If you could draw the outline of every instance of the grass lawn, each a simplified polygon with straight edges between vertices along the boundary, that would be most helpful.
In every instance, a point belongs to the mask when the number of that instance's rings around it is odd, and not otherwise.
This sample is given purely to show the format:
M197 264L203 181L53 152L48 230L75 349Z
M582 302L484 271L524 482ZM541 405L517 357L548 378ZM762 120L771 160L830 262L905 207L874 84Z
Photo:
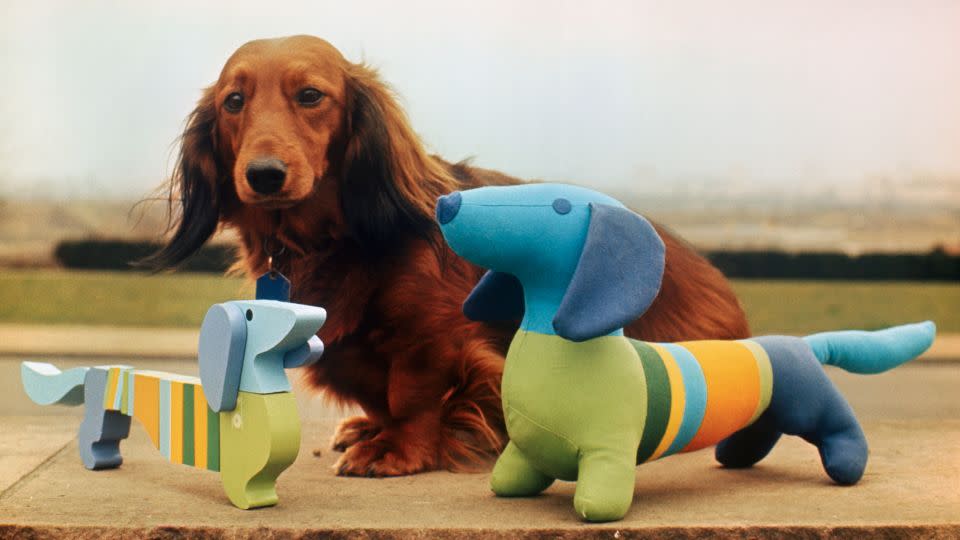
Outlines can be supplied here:
M841 329L877 329L899 324L929 320L936 321L939 333L960 333L960 283L901 282L734 280L734 288L748 315L754 334L780 333L799 334Z
M0 322L161 327L198 327L206 311L213 303L242 298L252 298L253 287L241 279L229 278L212 274L164 274L154 275L130 272L102 272L47 270L0 270Z
M152 275L124 272L83 272L52 270L0 270L0 322L43 324L86 324L93 325L198 327L207 308L214 303L232 299L252 297L252 285L243 280L207 274L176 274ZM755 333L803 333L846 328L874 329L907 322L934 319L941 332L960 332L960 284L905 282L813 282L791 281L735 281L734 286L747 312Z

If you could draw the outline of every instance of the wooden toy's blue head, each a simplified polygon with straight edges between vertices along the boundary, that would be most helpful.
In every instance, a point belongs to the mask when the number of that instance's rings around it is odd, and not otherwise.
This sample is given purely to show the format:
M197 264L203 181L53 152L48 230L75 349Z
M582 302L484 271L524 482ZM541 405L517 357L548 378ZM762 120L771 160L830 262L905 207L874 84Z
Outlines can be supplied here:
M520 328L580 341L608 334L622 334L622 327L645 311L659 290L664 266L664 246L658 234L647 221L607 195L581 187L558 184L525 184L527 185L486 187L445 195L438 200L437 218L446 241L457 254L489 270L464 304L464 314L475 320L508 320L523 317Z
M284 370L310 364L319 359L323 351L323 344L315 334L325 321L326 313L323 308L273 300L228 301L212 306L206 314L201 329L199 348L200 375L208 403L215 412L234 410L239 391L261 394L291 391L291 387Z

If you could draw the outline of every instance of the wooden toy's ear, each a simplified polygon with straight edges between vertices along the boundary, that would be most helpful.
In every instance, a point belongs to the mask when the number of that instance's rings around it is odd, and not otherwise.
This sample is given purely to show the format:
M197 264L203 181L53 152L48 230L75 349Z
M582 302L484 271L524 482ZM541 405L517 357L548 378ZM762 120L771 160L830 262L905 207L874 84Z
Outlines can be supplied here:
M234 304L224 303L211 306L202 323L199 342L199 371L205 397L211 409L215 412L234 410L239 389L247 336L247 327L243 310Z
M493 271L488 271L477 284L463 304L463 312L467 318L476 321L509 321L522 319L524 312L524 302L522 285L518 278L508 273Z
M577 342L608 334L624 326L644 313L659 292L665 263L665 247L663 241L649 222L634 212L620 207L590 203L591 215L588 232L578 265L553 321L554 330L562 337Z

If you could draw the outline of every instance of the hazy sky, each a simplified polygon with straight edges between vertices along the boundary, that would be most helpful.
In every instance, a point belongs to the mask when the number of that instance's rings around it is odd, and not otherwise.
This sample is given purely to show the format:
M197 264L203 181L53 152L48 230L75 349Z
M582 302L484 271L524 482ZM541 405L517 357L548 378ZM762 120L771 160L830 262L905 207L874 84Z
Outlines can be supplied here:
M688 179L743 175L768 185L785 186L808 180L855 181L869 174L960 173L960 1L914 0L888 1L562 2L481 1L189 2L3 1L0 11L0 194L36 196L54 192L76 197L140 197L156 186L169 170L173 143L202 88L213 81L232 50L250 39L308 32L328 39L352 60L367 59L401 95L414 126L434 150L453 160L475 155L477 163L521 176L573 180L600 187L651 186Z

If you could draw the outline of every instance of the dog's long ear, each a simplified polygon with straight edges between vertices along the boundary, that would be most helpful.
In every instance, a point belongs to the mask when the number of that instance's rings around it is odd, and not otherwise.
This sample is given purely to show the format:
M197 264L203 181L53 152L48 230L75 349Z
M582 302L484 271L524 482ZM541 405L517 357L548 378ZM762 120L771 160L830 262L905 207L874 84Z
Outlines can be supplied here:
M608 334L624 326L644 313L659 292L665 263L665 247L663 241L649 222L632 211L618 207L592 203L590 207L591 215L587 236L578 265L553 321L554 330L562 337L577 342Z
M170 228L174 231L170 239L159 251L144 259L138 261L137 265L160 269L174 267L195 253L215 233L220 217L220 202L218 194L222 171L215 150L216 107L213 87L209 87L205 92L194 111L188 117L185 130L181 138L180 151L175 171L167 185L171 216Z
M347 71L348 105L347 131L348 135L339 190L340 204L346 224L353 237L367 253L381 253L396 247L397 232L406 232L425 238L436 228L433 218L433 209L437 197L454 189L455 182L447 171L428 155L390 91L378 78L374 71L362 65L351 65Z
M513 274L494 271L488 271L477 284L463 304L463 313L468 319L476 321L512 321L522 319L525 310L522 284Z
M198 355L200 376L207 402L214 412L233 410L236 405L241 377L247 338L247 329L244 311L231 302L210 306L201 326Z

